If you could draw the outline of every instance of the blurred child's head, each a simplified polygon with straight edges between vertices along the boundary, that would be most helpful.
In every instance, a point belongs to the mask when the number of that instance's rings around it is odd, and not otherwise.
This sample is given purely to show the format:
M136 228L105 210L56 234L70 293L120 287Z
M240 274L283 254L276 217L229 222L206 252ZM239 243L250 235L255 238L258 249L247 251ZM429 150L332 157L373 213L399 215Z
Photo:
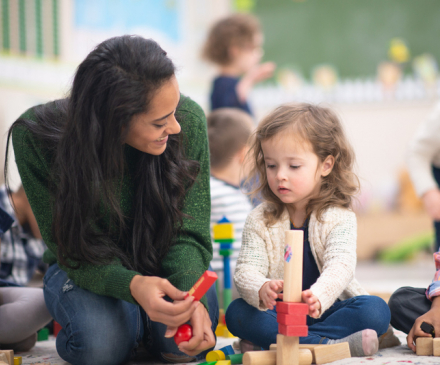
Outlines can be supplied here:
M259 63L263 54L262 48L263 38L260 26L258 19L251 15L247 14L235 14L216 22L209 32L208 37L203 49L203 57L219 66L228 66L234 63L243 73Z
M358 177L352 172L355 158L353 150L346 137L338 117L329 109L304 103L280 106L267 116L259 125L254 134L249 154L253 167L249 179L258 178L253 194L261 193L263 199L270 203L271 208L266 214L267 223L272 223L278 219L284 210L286 204L290 204L295 209L305 209L307 215L316 210L319 220L323 211L330 206L351 207L352 199L359 187Z
M228 167L235 158L241 164L247 151L247 142L252 132L253 124L252 118L242 110L233 108L221 108L215 110L208 115L207 121L210 155L211 169L219 171Z

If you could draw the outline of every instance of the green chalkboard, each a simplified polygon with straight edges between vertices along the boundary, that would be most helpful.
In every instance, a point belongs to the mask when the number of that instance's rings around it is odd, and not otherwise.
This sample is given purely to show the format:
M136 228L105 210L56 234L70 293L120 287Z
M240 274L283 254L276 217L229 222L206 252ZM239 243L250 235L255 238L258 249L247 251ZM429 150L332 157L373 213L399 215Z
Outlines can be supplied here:
M265 60L274 60L279 66L288 65L296 66L306 78L310 78L312 69L319 64L328 63L336 67L341 77L370 77L376 74L377 65L388 58L388 51L391 39L395 37L403 38L408 46L412 57L425 53L431 53L440 63L440 0L306 0L302 1L286 0L256 0L252 11L261 21L265 37ZM408 72L412 69L409 63L404 70Z

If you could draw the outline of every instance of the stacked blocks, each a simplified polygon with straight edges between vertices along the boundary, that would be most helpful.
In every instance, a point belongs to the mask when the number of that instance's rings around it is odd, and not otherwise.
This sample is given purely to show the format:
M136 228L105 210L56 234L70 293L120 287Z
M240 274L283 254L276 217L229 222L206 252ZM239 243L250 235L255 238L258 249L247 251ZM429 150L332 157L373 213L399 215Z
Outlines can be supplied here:
M419 356L440 356L440 338L426 337L418 337L416 340L416 354Z
M233 252L232 245L235 240L234 237L234 228L232 223L225 217L224 217L213 226L213 240L220 244L220 248L219 253L223 258L224 285L223 296L223 307L225 311L232 300L232 284L230 264L230 257Z
M281 334L287 336L304 337L308 335L308 328L306 324L307 320L308 309L308 305L304 303L284 302L279 302L276 306L277 313L278 331Z

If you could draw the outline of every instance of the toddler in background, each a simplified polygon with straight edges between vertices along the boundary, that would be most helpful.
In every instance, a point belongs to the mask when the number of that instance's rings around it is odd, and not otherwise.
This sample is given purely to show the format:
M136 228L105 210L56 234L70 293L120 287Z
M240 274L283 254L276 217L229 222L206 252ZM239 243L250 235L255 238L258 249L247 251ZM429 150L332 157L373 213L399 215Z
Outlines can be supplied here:
M271 62L260 64L263 53L262 47L263 41L263 35L258 21L254 16L247 14L235 14L216 22L210 31L203 50L203 57L218 66L219 74L213 82L211 93L211 110L223 107L230 107L239 108L248 113L253 115L248 102L248 95L255 83L271 77L275 68L275 64Z
M249 199L240 189L240 184L243 176L242 171L242 165L248 149L247 142L253 130L253 121L248 114L238 109L230 108L220 108L210 113L207 118L208 134L210 150L211 175L210 179L211 199L211 225L215 224L225 216L234 224L235 234L235 241L233 245L234 252L231 257L234 262L237 258L240 247L243 227L247 216L252 209ZM222 269L219 253L219 245L214 243L214 252L212 265L213 269Z
M353 171L354 153L335 114L328 109L308 104L281 105L262 121L255 132L250 154L254 165L249 178L258 177L255 193L261 193L264 202L252 211L245 223L241 249L237 262L234 280L241 297L231 303L226 312L226 322L230 332L242 339L240 346L243 352L250 347L257 346L266 349L275 342L278 331L276 301L282 298L284 267L284 249L285 231L292 229L304 231L302 299L310 307L307 319L308 336L299 338L302 344L329 344L348 341L352 356L369 356L378 351L378 337L387 332L390 320L390 312L386 303L381 298L369 295L355 279L357 226L355 213L351 210L352 200L358 189L358 179Z

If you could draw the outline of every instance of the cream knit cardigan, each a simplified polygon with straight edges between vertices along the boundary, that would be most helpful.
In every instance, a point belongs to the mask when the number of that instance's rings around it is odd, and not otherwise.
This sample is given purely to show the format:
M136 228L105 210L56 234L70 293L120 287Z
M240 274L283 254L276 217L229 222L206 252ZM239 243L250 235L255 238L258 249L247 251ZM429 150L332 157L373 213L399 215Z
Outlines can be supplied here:
M333 207L327 209L322 216L322 222L317 221L315 212L311 214L309 225L309 237L310 247L321 275L316 282L310 289L318 298L321 304L321 316L338 298L342 300L361 295L368 295L354 277L356 262L356 249L357 227L355 214L347 209ZM243 299L251 305L263 311L267 309L259 298L259 290L265 282L272 280L283 280L284 270L284 251L285 231L290 229L290 221L287 209L283 212L280 220L272 226L266 227L263 214L267 204L263 203L253 210L247 218L243 231L241 251L238 258L234 277L234 281L239 293Z

